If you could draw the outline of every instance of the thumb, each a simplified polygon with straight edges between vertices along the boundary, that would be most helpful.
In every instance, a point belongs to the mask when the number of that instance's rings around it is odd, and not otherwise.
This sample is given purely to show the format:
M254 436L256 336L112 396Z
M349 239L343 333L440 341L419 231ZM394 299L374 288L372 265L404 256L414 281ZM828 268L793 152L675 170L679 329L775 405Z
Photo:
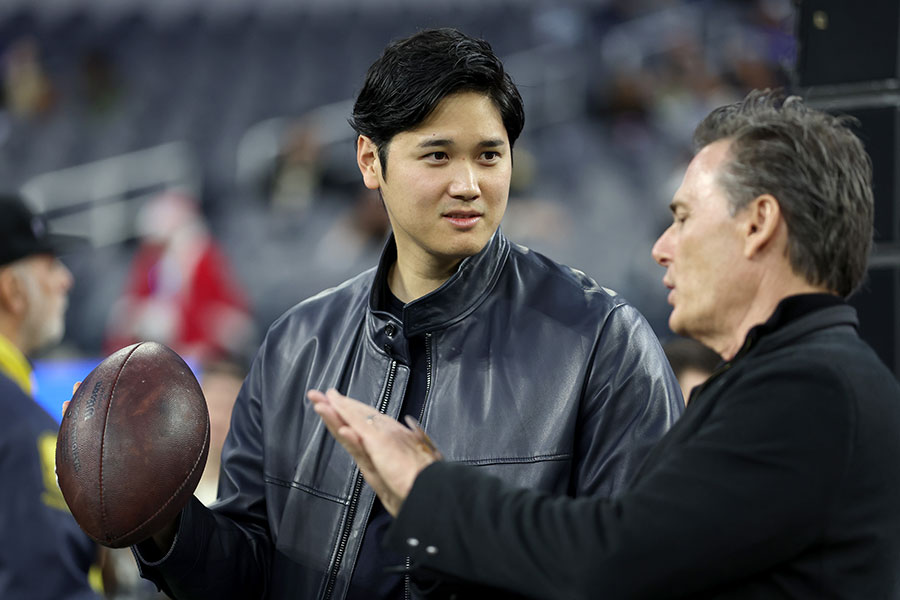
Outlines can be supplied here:
M70 404L71 400L63 401L62 408L62 416L64 417L68 408ZM82 382L78 381L73 384L72 395L74 395L79 388Z

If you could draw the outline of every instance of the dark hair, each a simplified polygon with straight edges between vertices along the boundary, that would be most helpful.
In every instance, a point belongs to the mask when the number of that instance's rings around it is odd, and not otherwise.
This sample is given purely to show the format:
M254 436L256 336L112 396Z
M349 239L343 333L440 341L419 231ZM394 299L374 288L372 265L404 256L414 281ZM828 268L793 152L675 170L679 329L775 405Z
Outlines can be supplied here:
M844 297L850 296L863 279L872 242L874 209L871 162L860 140L849 128L856 120L846 116L835 116L810 108L797 96L785 97L780 91L752 91L743 101L716 109L699 124L693 137L698 149L718 140L731 139L729 162L720 174L719 181L729 196L732 214L736 214L761 194L772 194L778 201L788 229L788 255L793 271L815 285L821 285Z
M404 39L390 43L368 70L364 85L356 100L350 123L357 133L369 137L376 145L385 176L387 167L387 145L396 134L414 128L426 119L447 95L465 91L481 92L489 96L499 111L511 145L516 141L524 126L524 110L522 97L487 41L472 38L453 28L424 30Z

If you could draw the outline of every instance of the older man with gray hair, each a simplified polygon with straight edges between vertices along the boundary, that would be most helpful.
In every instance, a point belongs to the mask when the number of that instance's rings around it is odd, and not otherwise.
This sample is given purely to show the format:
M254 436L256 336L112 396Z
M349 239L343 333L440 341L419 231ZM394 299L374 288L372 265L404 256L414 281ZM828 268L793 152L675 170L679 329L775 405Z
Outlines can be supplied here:
M80 529L70 514L56 482L54 467L58 424L34 399L30 357L62 340L68 293L73 283L72 275L56 255L61 251L71 249L78 240L50 233L45 219L31 212L19 196L0 196L0 414L0 484L3 488L0 500L0 598L94 599L98 597L89 584L89 571L93 574L93 585L100 587L100 571L91 565L97 560L97 547Z
M308 393L329 429L344 444L396 519L386 540L394 548L409 551L415 568L510 589L539 598L900 598L900 387L892 374L858 336L856 312L844 301L863 281L872 237L873 211L870 161L846 120L808 108L799 98L755 91L738 103L715 110L700 125L695 134L698 150L671 205L674 221L654 245L653 256L666 270L671 329L714 348L726 362L696 391L684 415L652 451L623 495L608 500L556 498L533 491L513 489L473 468L441 461L420 431L407 429L332 391Z

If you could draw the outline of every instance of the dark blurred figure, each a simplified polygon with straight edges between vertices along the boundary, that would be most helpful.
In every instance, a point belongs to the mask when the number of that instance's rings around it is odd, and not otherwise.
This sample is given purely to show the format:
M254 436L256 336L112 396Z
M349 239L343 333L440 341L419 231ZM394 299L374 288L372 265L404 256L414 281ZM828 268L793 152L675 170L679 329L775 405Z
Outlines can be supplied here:
M226 257L212 237L194 199L182 192L168 191L151 201L138 216L138 228L143 240L133 261L126 291L114 308L109 322L106 349L110 352L140 340L151 340L166 344L186 358L202 362L220 357L245 346L254 336L254 327L249 312L246 294L238 282Z
M351 198L349 204L326 229L321 238L316 243L313 257L315 264L325 266L337 275L341 275L377 260L390 230L390 223L383 203L378 192L360 186L352 192L347 191L346 195Z
M266 195L272 207L279 209L290 209L302 212L311 205L319 190L323 168L321 161L321 146L315 126L305 121L299 121L291 127L286 136L284 145L273 166L272 172L266 183Z
M722 361L721 357L708 347L697 341L690 338L674 338L663 345L663 349L678 380L686 405L689 400L690 394L693 388L705 382L714 371L718 364Z
M80 529L69 512L55 478L55 453L58 425L55 419L34 401L32 369L29 357L62 341L68 293L73 283L72 275L56 256L70 240L49 234L44 220L32 214L19 197L0 197L0 413L0 479L4 488L0 498L0 533L4 541L0 548L0 599L96 599L97 595L89 584L89 570L92 583L100 587L100 573L92 565L98 558L98 548Z
M84 54L79 65L81 93L89 112L96 115L102 115L107 113L115 107L121 95L121 84L113 62L108 53L99 48L93 48Z

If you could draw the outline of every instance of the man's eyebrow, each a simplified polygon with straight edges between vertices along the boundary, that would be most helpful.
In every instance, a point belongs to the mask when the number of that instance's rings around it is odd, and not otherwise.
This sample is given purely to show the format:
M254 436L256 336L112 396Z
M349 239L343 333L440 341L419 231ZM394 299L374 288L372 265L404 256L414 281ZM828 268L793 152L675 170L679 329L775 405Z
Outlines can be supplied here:
M417 144L419 148L445 147L456 145L453 140L445 138L430 138ZM479 147L495 148L504 146L505 144L504 140L498 138L484 140L479 143Z
M443 139L429 138L419 143L418 146L420 148L441 147L454 145L453 141L449 139Z
M675 212L680 208L684 208L685 204L682 200L677 199L675 200L669 204L669 208L671 212Z

